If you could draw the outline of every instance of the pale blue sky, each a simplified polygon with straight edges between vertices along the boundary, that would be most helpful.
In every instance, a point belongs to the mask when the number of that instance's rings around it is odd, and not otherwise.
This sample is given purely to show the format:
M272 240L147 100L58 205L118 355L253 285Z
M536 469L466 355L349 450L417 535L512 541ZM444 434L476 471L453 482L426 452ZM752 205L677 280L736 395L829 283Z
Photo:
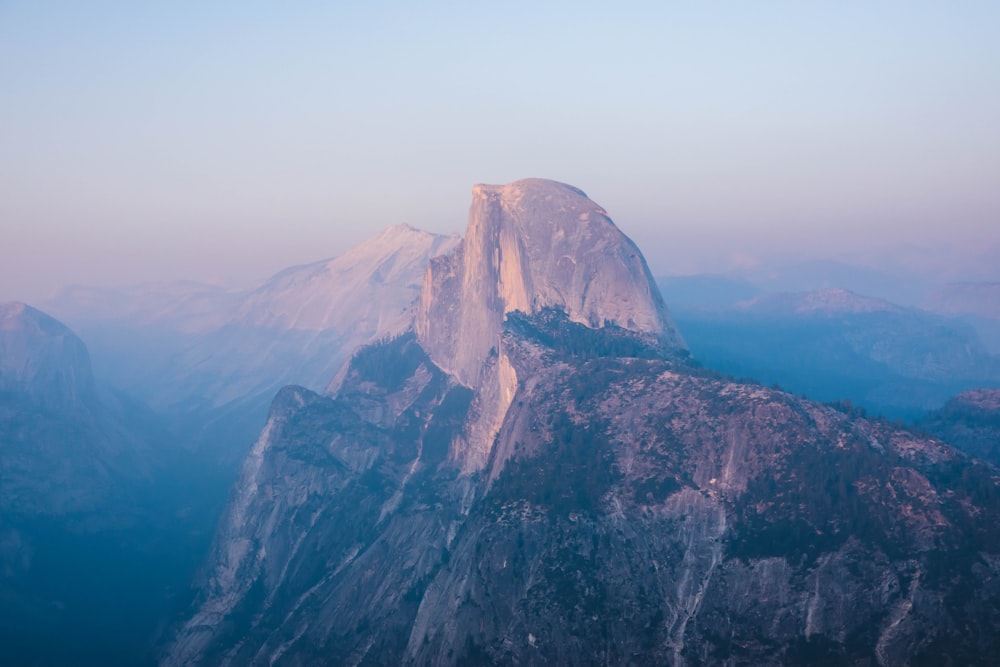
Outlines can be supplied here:
M37 299L66 283L118 283L179 278L250 284L284 266L335 255L387 225L403 222L440 232L463 230L472 184L538 176L569 182L587 191L642 248L656 273L716 269L769 256L872 253L899 240L930 247L987 248L1000 244L1000 2L732 2L398 3L0 2L0 299Z

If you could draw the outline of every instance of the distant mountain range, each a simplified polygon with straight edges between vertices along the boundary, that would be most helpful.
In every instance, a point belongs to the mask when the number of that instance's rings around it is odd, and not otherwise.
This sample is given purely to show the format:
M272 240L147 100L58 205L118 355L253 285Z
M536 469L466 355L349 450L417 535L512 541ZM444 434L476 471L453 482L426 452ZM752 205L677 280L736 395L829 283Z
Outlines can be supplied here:
M357 346L400 331L405 311L417 299L428 259L453 247L459 239L430 234L405 225L394 226L337 258L286 269L251 291L233 292L193 283L164 286L140 286L118 290L79 288L67 289L46 306L81 332L95 352L96 365L106 381L134 395L161 412L190 425L184 439L192 447L213 449L227 461L241 458L266 417L267 404L280 387L292 383L322 390Z
M975 283L966 282L962 283L951 283L935 290L924 300L924 305L927 309L937 312L958 315L967 315L996 320L1000 320L1000 282L983 282Z
M150 456L102 404L97 392L86 347L78 337L63 324L24 303L0 303L0 442L4 443L0 465L0 502L7 516L65 515L94 512L122 499L113 495L120 482L148 469Z
M822 289L809 292L758 294L746 299L733 299L739 292L729 287L729 299L701 300L691 297L693 281L661 280L665 293L681 297L673 307L676 320L689 342L693 356L707 366L737 376L774 384L821 401L847 400L887 416L911 419L938 407L955 394L966 389L1000 385L1000 358L985 344L978 328L963 319L906 307L840 289Z
M151 638L177 602L205 547L217 510L210 502L222 494L204 492L206 480L198 466L172 450L168 427L147 408L121 395L99 392L85 345L67 326L36 309L21 303L0 303L0 655L5 665L137 664L152 662Z

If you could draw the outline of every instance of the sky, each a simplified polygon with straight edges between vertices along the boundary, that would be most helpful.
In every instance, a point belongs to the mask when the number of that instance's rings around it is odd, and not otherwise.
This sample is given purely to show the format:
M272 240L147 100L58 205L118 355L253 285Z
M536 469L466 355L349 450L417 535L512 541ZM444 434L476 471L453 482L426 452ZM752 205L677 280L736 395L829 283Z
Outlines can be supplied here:
M38 300L69 284L101 285L186 279L246 287L285 267L336 255L387 226L402 222L440 233L464 230L472 185L546 176L586 190L642 249L655 274L728 271L796 258L829 257L934 269L950 279L1000 279L1000 22L1000 3L992 2L439 2L65 2L0 0L0 299Z

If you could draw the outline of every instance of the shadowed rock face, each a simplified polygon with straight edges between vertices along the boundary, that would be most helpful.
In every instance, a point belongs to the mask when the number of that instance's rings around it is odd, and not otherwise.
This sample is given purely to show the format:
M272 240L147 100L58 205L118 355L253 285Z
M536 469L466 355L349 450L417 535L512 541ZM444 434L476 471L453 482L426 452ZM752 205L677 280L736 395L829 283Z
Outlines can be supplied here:
M88 353L82 341L63 324L40 311L25 304L12 302L0 305L0 392L27 397L41 405L64 410L76 409L95 402L95 387Z
M614 311L609 297L590 302L590 294L615 294L623 275L647 275L643 262L612 261L614 281L595 275L586 290L537 266L559 267L562 214L595 215L600 211L569 186L532 181L477 190L469 233L458 251L431 264L416 331L363 349L353 358L335 397L287 387L275 399L267 427L248 459L214 546L198 603L163 658L167 665L449 664L944 664L985 664L1000 648L1000 481L994 471L931 439L756 385L742 384L686 365L655 293L643 301L646 282L632 288L629 308ZM584 255L593 242L571 246Z

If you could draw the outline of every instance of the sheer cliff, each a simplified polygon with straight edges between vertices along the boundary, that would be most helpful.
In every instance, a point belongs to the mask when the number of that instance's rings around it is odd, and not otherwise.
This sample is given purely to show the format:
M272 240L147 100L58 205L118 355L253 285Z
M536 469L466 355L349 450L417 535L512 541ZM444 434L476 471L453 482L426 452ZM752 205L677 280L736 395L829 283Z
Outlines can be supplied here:
M499 336L505 316L512 312L536 313L545 308L559 307L570 320L595 328L612 323L661 347L666 356L686 353L685 343L672 321L642 255L631 240L616 227L605 211L575 187L543 179L524 179L504 186L478 185L473 188L467 231L456 249L429 262L414 323L417 339L436 365L476 392L470 415L453 448L453 456L465 473L480 470L486 465L494 439L512 398L518 380Z
M545 307L560 306L571 320L597 328L607 322L651 336L670 349L684 349L683 339L673 325L641 253L610 219L605 211L574 187L542 179L526 179L502 186L475 185L467 230L457 250L432 261L427 271L416 321L418 339L436 364L470 387L475 386L489 350L497 345L504 315L515 310L531 314Z

